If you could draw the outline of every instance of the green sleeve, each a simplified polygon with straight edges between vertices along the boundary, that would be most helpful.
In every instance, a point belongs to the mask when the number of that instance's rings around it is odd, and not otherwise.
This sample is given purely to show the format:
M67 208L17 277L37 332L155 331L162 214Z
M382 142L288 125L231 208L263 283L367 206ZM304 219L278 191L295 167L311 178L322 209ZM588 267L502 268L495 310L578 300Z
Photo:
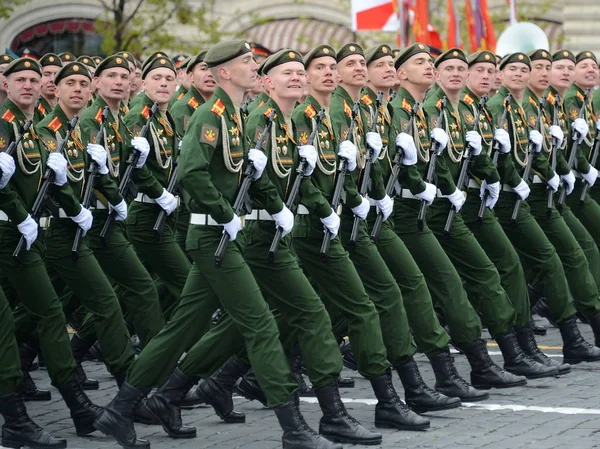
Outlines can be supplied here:
M20 201L16 192L11 186L10 181L5 188L0 190L0 208L9 218L13 222L19 224L27 218L28 212Z
M561 176L568 174L571 170L569 166L568 162L565 158L565 154L564 152L559 150L560 149L555 149L556 153L556 173L560 175Z
M488 155L482 152L479 156L474 156L472 160L469 168L471 173L476 177L480 179L485 180L489 184L495 183L500 181L500 176L497 169L492 160Z

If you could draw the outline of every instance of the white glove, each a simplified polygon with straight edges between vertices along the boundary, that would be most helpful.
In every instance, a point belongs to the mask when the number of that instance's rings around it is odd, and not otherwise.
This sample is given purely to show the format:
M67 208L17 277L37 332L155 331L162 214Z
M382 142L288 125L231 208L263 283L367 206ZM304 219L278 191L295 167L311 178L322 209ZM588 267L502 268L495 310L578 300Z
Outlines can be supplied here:
M107 153L104 147L98 144L88 143L87 148L87 152L96 164L98 169L98 173L102 175L108 174L107 161Z
M254 165L255 173L252 179L255 181L259 179L262 175L267 164L267 158L265 154L261 151L257 149L250 149L248 155L248 159Z
M600 120L599 118L596 122L596 128L599 132L600 130Z
M415 165L417 162L417 152L414 140L410 134L404 133L399 133L396 138L396 146L402 149L403 153L403 165L408 166Z
M564 188L566 189L566 193L567 195L571 194L574 188L575 182L575 177L572 171L571 170L568 174L564 175L561 176L561 180L563 181L565 185Z
M547 181L548 186L555 192L557 191L560 183L560 177L555 173L553 177Z
M15 163L13 158L5 153L0 153L0 170L1 174L0 179L0 189L3 189L8 183L10 179L13 175L16 169Z
M59 153L55 152L49 155L47 162L47 166L55 173L54 185L61 186L67 183L67 161L63 155Z
M136 137L131 140L131 145L141 154L135 168L139 169L143 167L146 161L149 154L150 148L148 141L142 137Z
M37 239L38 233L38 225L28 213L27 217L24 221L17 225L18 230L24 237L26 241L26 249L29 251L33 243Z
M529 141L530 141L534 148L535 153L539 153L541 151L543 138L540 132L536 130L531 130L529 133Z
M310 176L313 172L316 165L318 155L316 150L313 145L303 145L299 147L299 154L300 158L302 158L306 160L305 168L303 174L305 176Z
M382 212L384 221L390 216L393 210L394 201L386 194L381 200L377 200L376 202L377 206L381 212Z
M340 143L338 154L341 158L345 159L347 162L348 171L351 172L355 170L357 165L356 159L357 155L357 148L350 140L346 140Z
M467 132L465 139L467 143L470 147L472 156L477 156L481 153L482 149L482 140L481 135L477 132L472 130Z
M586 174L581 174L584 179L589 185L591 187L594 185L598 176L598 170L594 168L596 167L590 166L590 171Z
M435 198L437 193L437 187L433 184L425 182L425 186L426 186L424 191L415 195L418 198L427 202L428 205L431 205Z
M275 221L277 227L281 227L283 231L281 236L283 237L292 231L294 224L294 216L292 212L284 205L282 210L278 213L271 215Z
M528 184L523 180L521 180L521 182L513 189L524 202L528 197L530 193L530 188Z
M499 197L500 187L500 182L495 182L489 185L485 179L480 186L480 198L483 199L487 190L488 194L486 201L486 207L493 209Z
M229 235L230 241L234 241L237 237L238 232L242 229L242 225L241 220L235 213L233 218L230 222L223 224L224 228L224 234L225 232Z
M549 127L549 132L552 137L557 139L557 148L560 148L563 142L564 138L564 134L562 130L559 126L555 125L553 125Z
M322 218L320 220L328 231L331 233L331 239L335 238L338 233L340 225L340 218L332 209L332 213L328 217Z
M113 207L110 203L109 206L109 212L113 210L114 209L117 215L116 216L115 220L118 221L125 221L127 217L128 211L127 204L124 199L121 202L114 206Z
M366 141L369 148L373 150L373 155L371 161L372 162L376 161L383 147L382 139L379 133L375 132L366 132Z
M572 129L578 134L577 144L581 143L589 132L589 127L585 119L581 118L576 118L571 125Z
M430 135L431 139L432 139L438 143L440 147L439 149L439 153L441 153L447 146L449 139L448 135L447 134L443 129L439 128L435 128L431 131Z
M367 217L370 210L370 204L368 200L366 198L362 197L362 199L361 204L353 208L352 207L352 211L355 215L364 220Z
M466 200L465 196L463 191L462 191L457 188L452 194L448 195L443 195L443 197L447 198L455 208L457 213L458 212L459 212Z
M172 194L163 188L163 192L160 197L156 198L156 203L169 215L177 208L178 204L177 198Z
M70 217L73 221L79 225L83 232L84 237L88 231L91 227L93 222L93 216L91 212L83 206L80 212L77 216Z
M502 153L509 153L511 150L511 145L509 133L501 128L497 128L494 133L494 139L498 142L500 146L499 151Z

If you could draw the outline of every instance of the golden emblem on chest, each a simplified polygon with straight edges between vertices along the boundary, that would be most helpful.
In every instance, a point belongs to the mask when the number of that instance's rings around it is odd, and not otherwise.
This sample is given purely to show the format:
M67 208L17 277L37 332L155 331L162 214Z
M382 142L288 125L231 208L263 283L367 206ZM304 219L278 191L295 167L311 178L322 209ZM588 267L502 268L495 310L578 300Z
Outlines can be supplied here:
M276 139L278 144L283 144L288 142L288 137L286 136L277 136Z
M320 139L325 139L328 135L329 134L325 131L321 131L317 134L319 134Z

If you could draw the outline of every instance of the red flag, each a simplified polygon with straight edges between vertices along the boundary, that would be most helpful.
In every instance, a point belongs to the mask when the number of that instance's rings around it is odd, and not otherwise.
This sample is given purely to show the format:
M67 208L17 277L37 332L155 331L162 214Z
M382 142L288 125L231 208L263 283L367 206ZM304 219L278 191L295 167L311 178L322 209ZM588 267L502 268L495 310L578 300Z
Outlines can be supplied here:
M471 0L465 0L465 17L467 24L467 31L470 49L471 52L475 52L478 51L479 44L477 40L477 36L475 20L472 9L471 4Z
M454 3L454 0L448 0L448 12L447 35L447 40L446 49L456 47L463 48L459 29L457 20L457 16Z
M429 23L428 2L427 0L416 0L415 4L413 29L414 37L414 42L421 42L428 45L430 40L428 28Z
M480 12L481 16L484 26L485 30L483 34L483 38L484 42L482 45L486 49L495 52L496 46L496 39L493 25L488 6L487 0L480 0Z

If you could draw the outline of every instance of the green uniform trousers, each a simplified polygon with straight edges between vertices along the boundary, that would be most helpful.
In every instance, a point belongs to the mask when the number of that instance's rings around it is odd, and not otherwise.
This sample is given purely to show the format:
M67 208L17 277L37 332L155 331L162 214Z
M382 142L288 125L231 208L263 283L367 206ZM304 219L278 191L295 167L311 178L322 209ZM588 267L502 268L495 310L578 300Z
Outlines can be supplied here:
M34 242L30 250L22 252L20 266L12 259L12 254L21 237L20 233L12 223L1 222L0 227L0 271L7 278L22 304L34 315L37 321L37 332L41 352L45 360L50 378L56 387L62 387L72 380L75 367L75 362L72 355L69 338L66 328L66 323L61 304L50 280L43 261L44 245L39 241ZM16 341L27 343L35 347L38 343L38 338L30 329L22 329L18 332L15 328Z
M186 241L188 229L189 227L190 213L186 206L184 202L182 201L178 210L176 223L175 228L175 239L185 253L186 250Z
M499 274L502 287L508 296L516 315L515 320L515 327L520 328L527 326L531 315L528 290L524 271L517 253L494 214L489 208L485 209L483 219L481 223L477 221L481 200L479 196L479 189L469 189L466 202L461 210L462 219L471 231L489 258L495 266Z
M396 197L393 215L394 231L402 240L411 254L415 262L423 274L433 301L434 307L440 311L449 328L452 339L458 344L469 344L481 337L481 323L477 313L469 301L460 278L456 269L432 232L426 224L422 231L418 229L417 220L420 204L420 200Z
M200 373L206 371L203 367L205 360L201 359L201 338L210 328L210 318L220 304L231 317L243 336L251 363L271 408L287 402L297 386L290 378L290 372L275 321L245 260L242 255L245 244L244 232L239 233L236 241L228 244L222 268L215 268L214 254L222 235L223 228L219 226L203 226L191 225L187 240L187 248L194 261L178 305L169 321L160 333L147 344L128 372L128 383L138 387L155 387L160 385L175 368L184 349L191 347L179 368L186 373Z
M0 391L1 396L16 392L22 378L18 348L15 338L15 331L12 312L5 296L2 290L0 290Z
M380 254L401 290L403 300L409 324L418 345L427 356L432 357L444 351L448 346L450 338L440 324L434 309L431 295L428 289L424 276L404 243L394 231L394 221L390 218L383 223L376 245ZM376 210L373 206L367 219L370 226L375 222Z
M552 319L559 323L575 314L575 310L561 261L556 250L532 215L529 201L523 202L515 225L511 222L511 218L516 200L518 196L512 192L502 191L494 210L496 216L506 235L519 255L527 280L531 283L537 285L546 297Z
M545 184L532 184L531 193L527 201L530 206L532 214L551 243L555 248L562 264L567 281L577 309L581 310L585 316L590 317L600 312L600 299L596 282L592 274L585 254L573 233L561 215L554 207L550 216L546 215L547 207L547 189ZM597 268L599 256L597 248L592 238L573 215L569 220L588 250L593 253L592 258ZM570 216L569 212L565 215Z
M377 308L367 293L360 276L338 237L331 241L327 264L322 264L319 252L324 235L322 222L317 218L310 215L297 215L293 233L293 247L303 269L308 275L310 282L314 284L325 306L331 315L335 316L332 310L339 312L347 321L348 334L352 344L352 348L358 364L358 372L368 380L384 373L390 366L388 359Z

